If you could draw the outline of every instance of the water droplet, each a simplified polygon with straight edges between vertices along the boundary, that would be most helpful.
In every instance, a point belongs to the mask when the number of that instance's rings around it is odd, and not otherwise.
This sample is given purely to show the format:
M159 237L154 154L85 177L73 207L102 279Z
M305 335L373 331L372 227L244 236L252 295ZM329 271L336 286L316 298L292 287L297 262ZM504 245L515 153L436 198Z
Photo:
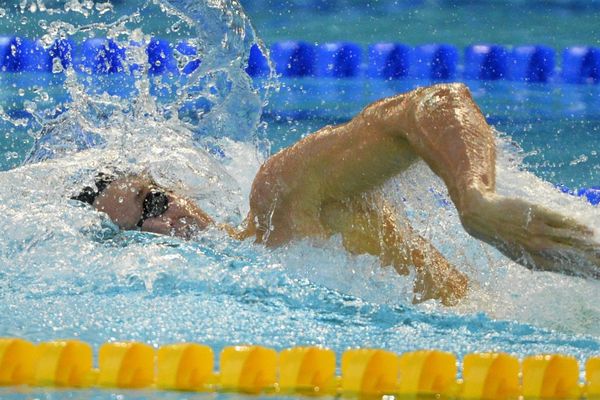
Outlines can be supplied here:
M6 17L6 10L2 8L0 8L0 18L4 17L5 15Z
M28 18L25 16L24 16L20 19L20 23L23 25L26 25L28 22Z
M61 60L57 57L53 58L52 73L56 73L55 74L63 72L64 70Z
M19 96L21 96L21 97L25 95L25 90L23 89L19 89L18 92Z
M581 154L581 155L577 157L570 162L570 165L573 166L578 164L583 163L588 161L588 157L585 154Z
M48 47L49 47L53 44L54 40L53 36L48 34L47 35L43 35L41 39L39 40L41 41L43 46Z
M96 9L99 13L101 15L105 14L106 12L113 11L113 5L109 2L105 2L107 3L102 3L96 4Z
M48 24L46 20L42 19L40 20L39 20L38 24L42 29L46 30L48 28Z
M124 201L123 197L119 197L118 199L118 203L122 204Z
M32 114L37 110L37 104L31 101L25 101L24 104L24 110Z

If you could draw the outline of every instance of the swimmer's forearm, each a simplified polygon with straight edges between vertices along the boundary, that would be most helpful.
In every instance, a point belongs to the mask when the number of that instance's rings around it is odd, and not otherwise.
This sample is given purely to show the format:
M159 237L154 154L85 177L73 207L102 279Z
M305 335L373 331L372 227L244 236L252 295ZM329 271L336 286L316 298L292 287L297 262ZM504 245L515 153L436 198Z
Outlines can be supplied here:
M468 278L454 267L435 247L431 242L414 232L410 225L400 227L398 225L391 235L384 235L382 254L380 256L384 264L392 264L399 274L404 275L408 274L410 266L414 267L415 275L414 289L415 293L415 302L420 302L431 298L440 300L445 305L450 306L455 304L466 295L468 288ZM397 233L401 230L402 234Z

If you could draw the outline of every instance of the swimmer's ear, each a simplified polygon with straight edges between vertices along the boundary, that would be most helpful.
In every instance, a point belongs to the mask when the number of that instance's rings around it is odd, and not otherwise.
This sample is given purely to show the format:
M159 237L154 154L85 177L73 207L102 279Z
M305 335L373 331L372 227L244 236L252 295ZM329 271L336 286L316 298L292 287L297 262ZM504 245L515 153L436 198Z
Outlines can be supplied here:
M74 196L71 197L72 200L76 200L85 203L92 205L93 205L94 202L97 195L97 191L92 188L86 185L78 195Z

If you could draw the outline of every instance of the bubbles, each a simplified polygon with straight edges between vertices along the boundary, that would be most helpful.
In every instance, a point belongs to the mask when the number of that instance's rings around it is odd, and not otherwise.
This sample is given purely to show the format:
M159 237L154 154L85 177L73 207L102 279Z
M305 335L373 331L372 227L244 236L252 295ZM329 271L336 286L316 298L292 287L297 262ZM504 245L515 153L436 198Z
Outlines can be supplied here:
M54 58L52 61L52 73L55 74L59 74L63 72L64 72L64 68L60 59L61 58Z
M89 12L93 9L94 3L90 0L68 0L65 2L64 9L67 12L71 11L79 13L86 17L89 17L91 13Z
M177 32L181 29L182 23L182 21L178 21L171 25L171 28L170 28L172 32Z
M581 155L572 160L569 164L572 166L574 166L578 164L587 162L588 160L588 156L584 154L581 154Z
M108 12L114 11L114 8L110 1L108 1L104 3L97 3L96 6L95 6L100 15L102 15Z
M5 158L7 161L11 161L11 160L19 158L19 154L16 152L6 152L5 154Z
M29 101L25 101L24 104L24 110L31 114L33 114L35 113L37 109L37 105L35 102Z

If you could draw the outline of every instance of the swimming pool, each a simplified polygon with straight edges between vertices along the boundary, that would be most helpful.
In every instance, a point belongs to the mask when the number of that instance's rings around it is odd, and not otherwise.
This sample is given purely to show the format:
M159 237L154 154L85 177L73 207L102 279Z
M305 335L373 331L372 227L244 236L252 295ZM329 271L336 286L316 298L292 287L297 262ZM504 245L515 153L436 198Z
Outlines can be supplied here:
M379 267L375 258L345 254L338 238L325 243L305 241L274 250L228 239L222 232L212 231L195 242L116 230L107 218L67 202L65 192L76 189L91 171L105 162L127 165L123 158L150 163L165 181L183 180L186 191L197 185L207 191L189 192L203 205L235 223L244 214L247 190L260 161L249 138L239 142L221 138L201 143L208 149L219 148L214 157L185 150L194 145L180 125L160 118L148 119L136 108L137 118L102 108L103 114L81 101L69 110L97 124L92 127L115 146L17 169L32 145L26 126L4 125L2 169L9 171L1 174L3 243L0 248L0 336L16 336L38 341L74 336L97 346L106 341L137 340L156 346L172 342L190 341L207 343L217 351L230 344L253 343L280 349L303 344L330 346L338 355L350 347L377 347L402 352L420 348L440 348L461 356L472 351L503 350L520 356L546 352L571 354L583 360L600 352L600 307L596 300L600 290L598 282L526 270L464 234L453 209L444 204L442 184L421 165L385 187L387 194L401 203L413 222L475 281L470 297L451 310L433 302L412 306L411 280ZM544 185L520 170L525 169L553 183L576 188L600 184L598 140L600 121L599 86L529 84L504 81L469 81L469 85L490 122L523 148L522 153L505 137L499 171L504 191L558 202L595 222L599 210L574 197L558 197L551 185ZM427 82L423 81L321 80L314 78L283 79L281 91L271 93L261 120L269 125L258 137L271 141L273 151L290 144L321 125L345 121L368 102ZM64 77L17 76L0 73L4 110L32 108L31 99L43 110L45 94L51 104L65 85L76 93L80 82L91 94L97 82L80 78L68 83ZM80 395L67 392L34 392L30 394L1 393L16 398L32 396L67 398ZM26 79L43 89L20 94L19 84ZM92 105L99 106L117 100L96 96ZM113 394L93 390L84 396L108 398ZM212 190L203 178L214 178L219 190ZM134 144L130 151L120 153L121 143ZM240 119L255 115L249 105ZM235 120L226 122L226 127L242 127ZM233 112L234 107L223 106L221 113ZM166 165L176 170L175 176L167 174ZM149 394L125 392L133 398ZM215 105L226 102L215 94ZM161 394L161 399L180 395Z

